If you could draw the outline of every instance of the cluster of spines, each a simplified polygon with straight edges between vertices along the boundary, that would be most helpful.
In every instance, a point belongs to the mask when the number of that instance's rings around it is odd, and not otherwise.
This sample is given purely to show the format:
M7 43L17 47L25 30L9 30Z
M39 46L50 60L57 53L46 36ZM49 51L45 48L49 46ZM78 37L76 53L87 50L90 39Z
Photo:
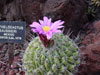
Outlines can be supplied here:
M38 37L33 40L27 49L25 53L24 60L24 67L27 68L26 70L27 74L28 72L33 74L36 75L63 75L65 74L70 75L75 73L76 71L75 67L79 64L79 61L78 48L72 40L68 38L70 37L66 36L65 36L61 34L60 33L58 37L58 35L54 37L53 38L55 42L55 43L54 47L50 48L44 48L44 47Z

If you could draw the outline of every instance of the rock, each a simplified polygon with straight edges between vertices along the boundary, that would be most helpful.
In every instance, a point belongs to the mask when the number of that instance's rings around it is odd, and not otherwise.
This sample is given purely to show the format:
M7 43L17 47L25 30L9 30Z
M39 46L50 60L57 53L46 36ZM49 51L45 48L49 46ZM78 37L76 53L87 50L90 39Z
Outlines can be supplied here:
M7 3L4 7L3 17L6 19L4 20L11 21L22 21L23 20L21 11L20 0L11 0L10 4L8 1L8 5Z
M94 25L90 28L92 28L90 33L86 35L87 36L83 39L82 44L82 46L80 46L82 54L81 56L82 62L84 62L85 65L83 66L87 67L87 74L94 75L99 75L100 73L100 21L96 21L96 22L92 24ZM82 73L84 72L82 71L81 71Z
M3 12L4 5L6 4L6 0L0 0L0 14L4 13Z
M65 28L64 33L68 33L67 32L70 28L73 32L73 34L77 35L78 32L83 29L86 29L84 22L85 24L87 20L87 18L85 14L87 10L87 2L86 4L85 0L9 0L8 2L8 0L3 3L3 4L7 3L8 4L4 5L3 18L2 20L7 20L12 21L10 20L17 21L23 21L23 20L27 22L27 25L31 24L33 21L37 21L42 18L42 17L46 15L47 16L53 18L53 21L60 19L65 21Z
M22 9L23 13L22 13L24 17L24 18L27 22L28 23L32 23L34 21L39 19L41 15L40 4L40 0L22 0Z
M46 15L47 16L53 18L53 21L60 19L65 21L65 29L64 33L68 33L66 32L70 29L72 29L74 35L75 34L76 34L80 31L78 30L84 29L85 26L82 24L86 23L87 19L86 15L85 14L87 10L87 5L85 1L86 0L22 0L22 9L24 18L28 23L32 23L33 21L37 21L42 18L42 17Z
M42 11L43 15L49 16L47 17L52 17L54 21L55 20L56 20L60 19L65 21L65 28L64 33L68 33L67 32L70 28L73 32L73 34L77 34L82 28L83 30L85 26L82 24L86 23L87 19L86 15L85 14L87 10L87 5L85 1L86 0L47 0L45 3L43 13Z

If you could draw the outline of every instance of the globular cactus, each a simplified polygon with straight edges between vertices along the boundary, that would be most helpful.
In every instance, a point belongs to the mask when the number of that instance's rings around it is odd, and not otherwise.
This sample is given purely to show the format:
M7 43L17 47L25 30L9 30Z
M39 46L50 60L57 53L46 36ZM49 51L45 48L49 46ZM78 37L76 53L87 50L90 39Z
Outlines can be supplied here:
M27 48L23 57L23 65L25 70L25 74L28 75L74 75L77 71L77 66L78 66L80 62L79 59L78 48L76 44L75 44L73 40L71 40L67 35L63 35L61 32L61 34L57 34L53 35L52 39L54 40L54 44L53 45L48 47L44 47L44 46L39 38L39 37L34 38L29 44Z
M33 32L37 32L39 36L38 36L32 40L28 47L27 48L24 55L23 60L23 64L24 68L26 71L26 75L72 75L76 73L77 72L77 68L76 68L79 64L79 60L78 49L77 45L67 36L62 34L60 28L63 28L62 24L64 24L64 21L59 20L54 22L55 23L51 22L51 17L49 20L47 17L43 17L44 21L43 20L39 20L40 24L38 22L34 22L30 25L32 28ZM55 34L58 33L60 34Z

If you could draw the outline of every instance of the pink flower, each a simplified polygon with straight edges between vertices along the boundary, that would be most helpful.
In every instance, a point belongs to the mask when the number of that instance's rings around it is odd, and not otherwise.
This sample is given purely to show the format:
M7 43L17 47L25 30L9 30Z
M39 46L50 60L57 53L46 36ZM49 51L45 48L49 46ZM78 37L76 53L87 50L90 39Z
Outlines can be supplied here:
M52 34L57 33L61 33L60 27L61 28L65 27L61 25L64 24L64 21L59 20L54 22L55 23L51 22L51 17L49 20L45 15L43 19L44 20L39 20L40 23L36 22L34 22L29 26L32 27L32 31L34 32L38 32L38 33L46 36L48 40L51 38L52 38Z

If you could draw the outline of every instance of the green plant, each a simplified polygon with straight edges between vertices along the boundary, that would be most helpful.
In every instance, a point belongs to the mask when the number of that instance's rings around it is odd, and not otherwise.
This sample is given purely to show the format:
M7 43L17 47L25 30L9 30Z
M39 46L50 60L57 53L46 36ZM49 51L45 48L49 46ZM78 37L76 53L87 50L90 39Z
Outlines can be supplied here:
M34 38L29 44L27 48L23 57L23 64L25 71L26 75L74 75L77 71L77 66L78 66L80 62L79 59L78 48L76 44L75 44L73 40L72 40L66 35L60 34L57 34L53 35L52 39L54 40L54 44L48 47L44 47L44 46L39 38L39 37Z
M100 5L100 0L91 0L93 4L99 7Z
M23 59L23 63L25 64L23 64L25 71L26 69L26 75L72 75L76 73L77 72L77 68L76 68L79 64L79 60L78 49L77 45L67 36L62 34L60 28L63 28L64 21L59 20L54 22L51 22L51 17L50 19L45 16L43 19L44 20L39 20L40 23L36 22L34 22L30 25L32 28L33 32L37 32L38 34L38 36L31 41L28 47L25 52ZM55 34L58 33L60 34Z

